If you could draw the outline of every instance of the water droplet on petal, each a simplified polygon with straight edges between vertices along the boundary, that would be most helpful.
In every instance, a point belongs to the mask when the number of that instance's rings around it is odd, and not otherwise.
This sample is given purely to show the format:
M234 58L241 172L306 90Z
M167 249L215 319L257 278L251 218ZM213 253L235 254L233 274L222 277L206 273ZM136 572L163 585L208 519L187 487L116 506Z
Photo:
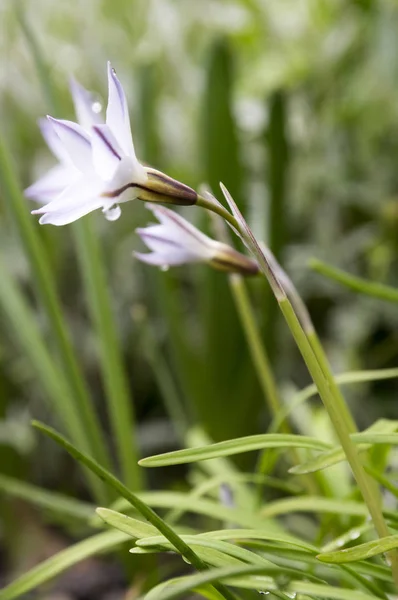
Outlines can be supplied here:
M114 206L110 208L103 211L104 213L105 218L109 221L115 221L120 217L121 213L121 209L119 205L114 205Z
M91 106L92 111L96 114L98 114L101 112L102 108L102 104L98 101L97 100L93 102Z
M168 271L170 267L168 267L170 266L166 264L164 265L163 265L160 267L161 271L166 272Z

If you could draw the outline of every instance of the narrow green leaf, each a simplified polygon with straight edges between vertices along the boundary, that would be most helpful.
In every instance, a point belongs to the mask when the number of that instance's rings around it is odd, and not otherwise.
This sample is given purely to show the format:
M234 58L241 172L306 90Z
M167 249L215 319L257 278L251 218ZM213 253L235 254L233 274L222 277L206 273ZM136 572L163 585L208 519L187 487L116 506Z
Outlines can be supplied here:
M266 101L266 109L269 113L269 122L265 133L266 155L267 164L265 170L267 188L269 192L269 200L263 239L267 241L268 245L279 262L283 259L283 250L288 238L288 203L287 192L289 157L288 134L287 130L288 120L288 112L287 93L282 90L276 90ZM269 353L272 359L277 355L278 343L276 336L276 328L280 317L278 307L268 285L265 289L265 302L263 310L264 320L264 340Z
M30 361L37 381L43 386L44 396L50 408L54 411L73 440L83 446L87 445L87 439L84 428L84 424L77 409L72 391L64 374L53 359L38 328L34 313L27 304L26 300L0 258L0 277L2 284L0 288L0 311L5 315L5 321L11 332L13 341L18 343L23 353ZM97 499L107 500L108 496L103 486L88 470L83 473L88 477L88 481Z
M315 458L290 468L289 472L293 474L301 474L315 472L329 467L346 460L345 453L341 447L337 447L329 451L321 454ZM388 434L363 432L356 434L352 434L351 438L358 446L358 451L363 451L368 450L373 444L398 445L398 434ZM391 428L396 429L398 424L391 422Z
M309 264L312 269L321 274L356 292L390 302L394 303L398 303L398 290L389 286L377 283L370 282L366 280L349 274L339 269L333 267L317 259L312 259Z
M205 583L216 580L225 580L232 585L243 588L270 592L274 590L278 591L278 585L272 578L260 575L264 572L268 572L266 568L250 566L239 566L208 570L207 574L194 575L178 578L165 582L154 588L146 595L144 600L170 600L180 597L190 591L196 589ZM303 594L312 597L330 598L334 600L375 600L375 596L358 590L320 584L304 581L292 581L283 589L286 594ZM257 575L252 578L248 575Z
M105 508L97 508L96 512L103 521L112 527L129 535L133 538L145 538L158 535L158 530L154 527L145 522L134 519L124 514Z
M398 368L391 369L369 370L347 372L335 375L335 380L338 385L349 385L357 383L362 383L398 377ZM294 409L318 393L315 384L311 384L294 395L289 405L282 410L276 419L274 419L269 428L269 432L276 432Z
M272 566L271 562L262 558L262 557L255 553L232 543L217 539L218 540L210 538L208 539L193 535L182 535L181 537L188 545L195 547L210 548L228 556L250 564L260 564ZM160 546L167 549L172 549L170 543L162 536L156 536L136 540L136 545L139 547L147 547Z
M106 396L113 434L121 467L122 477L129 489L138 490L141 486L141 474L137 464L138 453L135 437L135 424L133 402L123 362L119 339L116 329L104 270L99 241L93 230L89 219L84 219L80 222L75 224L74 231L79 262L86 293L88 307L97 333L100 351L101 369L105 384Z
M190 513L203 515L217 519L223 522L228 521L242 527L264 529L268 527L275 530L275 526L268 520L261 517L258 513L250 512L246 510L224 506L219 503L214 501L195 498L190 494L176 492L162 491L139 492L139 498L151 507L160 508L171 508L180 509ZM114 502L113 509L123 512L129 509L128 504L123 500Z
M340 499L327 498L315 496L303 496L301 497L287 498L268 503L261 511L262 516L269 518L284 514L296 512L307 512L312 514L323 513L342 514L363 517L367 517L369 513L366 505L360 502L351 501L347 501Z
M95 506L89 504L61 494L43 489L33 485L25 483L11 477L0 474L0 491L15 498L18 498L35 505L66 516L87 521L93 516L95 510Z
M321 441L311 437L289 434L260 434L225 441L202 447L186 449L145 458L139 461L140 465L146 467L155 467L169 465L184 464L221 457L267 448L280 448L297 447L318 450L330 449L330 444Z
M102 480L108 484L122 496L146 519L163 535L167 538L175 549L190 563L199 570L206 570L207 566L183 540L179 537L177 533L144 502L139 498L114 476L88 456L80 451L67 440L53 429L35 421L33 426L51 438L61 446L74 458L86 466ZM226 600L236 600L233 594L220 585L216 585L217 589Z
M245 540L254 539L269 540L280 543L286 544L290 546L294 546L315 554L318 551L316 547L300 539L293 536L269 529L245 529L225 529L216 531L212 531L200 534L198 537L224 540Z
M393 549L398 548L398 535L393 535L361 544L354 547L332 552L318 554L317 557L320 561L330 563L341 563L352 562L362 560L381 554L383 554Z
M258 574L264 572L264 567L250 565L250 566L245 565L243 566L223 567L221 568L208 570L207 572L196 575L192 575L168 581L161 584L152 589L145 597L144 600L171 600L179 597L205 584L239 575Z
M72 566L93 555L113 550L120 546L124 542L130 539L128 535L118 531L113 530L102 532L80 542L58 553L32 569L11 583L0 591L0 600L12 600L19 597L40 585L50 580Z

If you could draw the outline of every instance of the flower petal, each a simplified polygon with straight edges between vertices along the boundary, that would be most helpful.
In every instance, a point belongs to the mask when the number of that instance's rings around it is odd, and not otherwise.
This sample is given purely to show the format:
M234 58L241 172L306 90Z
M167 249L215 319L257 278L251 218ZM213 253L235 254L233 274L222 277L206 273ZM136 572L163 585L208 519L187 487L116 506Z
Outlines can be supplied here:
M94 168L100 177L107 181L112 179L119 165L121 159L122 151L116 139L108 125L95 125L92 129L92 138L91 142L92 146L92 159Z
M59 197L38 209L32 211L32 214L41 214L45 216L40 219L41 223L65 224L71 222L93 210L102 207L104 203L103 199L100 195L103 187L103 183L97 176L82 176L63 191Z
M70 208L71 209L58 212L50 212L43 215L38 222L41 224L52 224L58 226L69 224L75 221L93 211L102 207L101 199L97 197L85 202L84 204Z
M62 193L69 184L80 175L80 172L72 166L70 167L61 164L55 166L39 179L25 190L25 196L33 200L40 202L48 202L55 198Z
M62 143L64 148L75 166L82 172L92 170L92 156L90 139L88 135L82 127L76 123L65 120L59 120L48 116L49 120L53 126L56 133L59 137Z
M188 263L194 262L198 262L197 260L193 259L190 255L186 255L182 252L178 252L159 253L155 252L147 253L133 252L134 256L143 262L166 269L170 266L179 266Z
M131 132L127 102L122 85L118 79L115 71L108 61L108 102L106 114L106 124L110 127L117 139L125 154L135 157L135 152Z
M93 100L92 94L82 86L74 78L70 78L70 89L78 122L83 128L89 130L93 125L101 123L100 110L96 112L95 108L97 105Z
M207 259L207 256L199 254L180 244L178 239L170 239L168 236L162 237L161 226L152 226L154 227L142 228L137 228L136 231L147 246L154 253L160 257L163 257L163 264L183 264L189 262L199 262Z
M207 236L185 219L174 211L158 205L152 205L148 203L146 207L152 211L161 224L163 238L178 240L179 245L192 253L202 257L204 259L211 259L214 253L214 241Z
M38 122L42 135L49 148L55 157L62 163L69 165L73 164L71 159L55 129L51 121L47 118L41 118Z

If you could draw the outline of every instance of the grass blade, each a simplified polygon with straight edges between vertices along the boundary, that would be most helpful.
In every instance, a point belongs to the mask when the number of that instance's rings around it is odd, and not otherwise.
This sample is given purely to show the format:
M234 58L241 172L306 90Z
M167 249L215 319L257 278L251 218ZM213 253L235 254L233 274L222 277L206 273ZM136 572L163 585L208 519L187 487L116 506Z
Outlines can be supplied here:
M393 303L398 303L398 290L389 286L382 284L370 282L365 279L351 275L344 271L331 266L317 259L312 259L310 262L310 267L318 273L342 285L355 292Z
M361 544L351 548L340 550L335 552L323 553L317 555L318 560L329 563L343 563L364 560L380 554L383 554L393 549L398 548L398 535L393 535Z
M74 441L85 448L89 446L84 426L84 422L81 418L74 399L73 392L63 374L53 360L43 340L41 333L37 327L35 318L7 269L0 260L0 275L2 283L0 287L0 308L6 318L6 322L13 334L13 341L17 341L23 352L30 360L37 380L41 382L50 407L54 410L67 431ZM90 473L85 471L90 486L96 499L107 503L109 496L103 485L94 477Z
M93 505L55 492L49 491L4 475L0 475L0 491L12 497L20 499L59 514L77 519L87 521L93 517L95 509Z
M88 391L78 366L75 353L71 343L63 317L48 259L38 234L34 221L29 214L25 200L20 191L9 152L0 134L0 183L3 189L3 195L8 204L11 213L20 233L31 268L34 283L41 301L45 308L52 330L54 338L71 393L65 397L64 402L75 402L69 409L76 411L81 421L81 427L84 431L84 435L81 441L84 449L105 464L109 464L106 447L103 441L99 422L92 405ZM105 501L104 491L98 496L98 487L96 493L98 498Z
M37 429L51 438L61 446L74 458L86 466L102 480L104 481L122 496L150 523L163 535L164 535L176 550L182 556L198 570L206 570L207 566L164 520L159 517L148 505L139 498L114 476L88 456L77 449L53 429L36 421L32 424ZM220 585L215 586L223 597L227 600L235 600L235 596L227 589Z
M101 256L100 246L91 226L90 219L84 219L80 222L75 224L74 231L82 277L85 287L88 307L97 332L100 349L100 357L112 430L121 467L122 477L128 487L135 490L141 488L141 476L137 463L138 454L134 434L134 418L133 403L124 367L120 345L114 322L109 294Z
M96 512L104 522L114 528L127 534L131 537L136 539L145 538L151 536L155 536L158 534L158 530L151 525L142 521L137 520L119 512L105 508L97 508Z
M166 453L145 458L140 460L139 465L146 467L154 467L189 463L216 458L267 448L286 448L290 447L303 448L318 450L330 449L330 444L321 441L311 437L289 434L257 434L259 435L248 436L220 442L206 446L186 449Z
M102 532L84 540L60 552L41 563L11 583L0 591L0 600L13 600L19 597L40 585L48 581L72 566L91 556L116 549L124 542L130 539L128 535L118 531L112 530L110 531Z

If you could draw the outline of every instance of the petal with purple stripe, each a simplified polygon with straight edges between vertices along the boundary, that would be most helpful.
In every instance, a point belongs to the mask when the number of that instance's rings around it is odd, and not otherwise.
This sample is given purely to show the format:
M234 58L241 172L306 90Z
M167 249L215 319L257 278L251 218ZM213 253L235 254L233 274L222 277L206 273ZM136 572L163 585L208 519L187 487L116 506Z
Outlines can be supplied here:
M65 120L58 120L49 116L48 118L53 127L70 159L79 171L84 172L92 170L92 158L90 138L81 126L73 122Z
M108 61L108 102L106 114L106 122L116 137L125 154L135 157L135 153L132 139L127 102L123 88L116 75L116 72Z
M111 180L115 173L120 163L122 151L116 139L108 125L95 125L92 129L93 132L91 141L92 145L92 159L95 171L106 181Z

